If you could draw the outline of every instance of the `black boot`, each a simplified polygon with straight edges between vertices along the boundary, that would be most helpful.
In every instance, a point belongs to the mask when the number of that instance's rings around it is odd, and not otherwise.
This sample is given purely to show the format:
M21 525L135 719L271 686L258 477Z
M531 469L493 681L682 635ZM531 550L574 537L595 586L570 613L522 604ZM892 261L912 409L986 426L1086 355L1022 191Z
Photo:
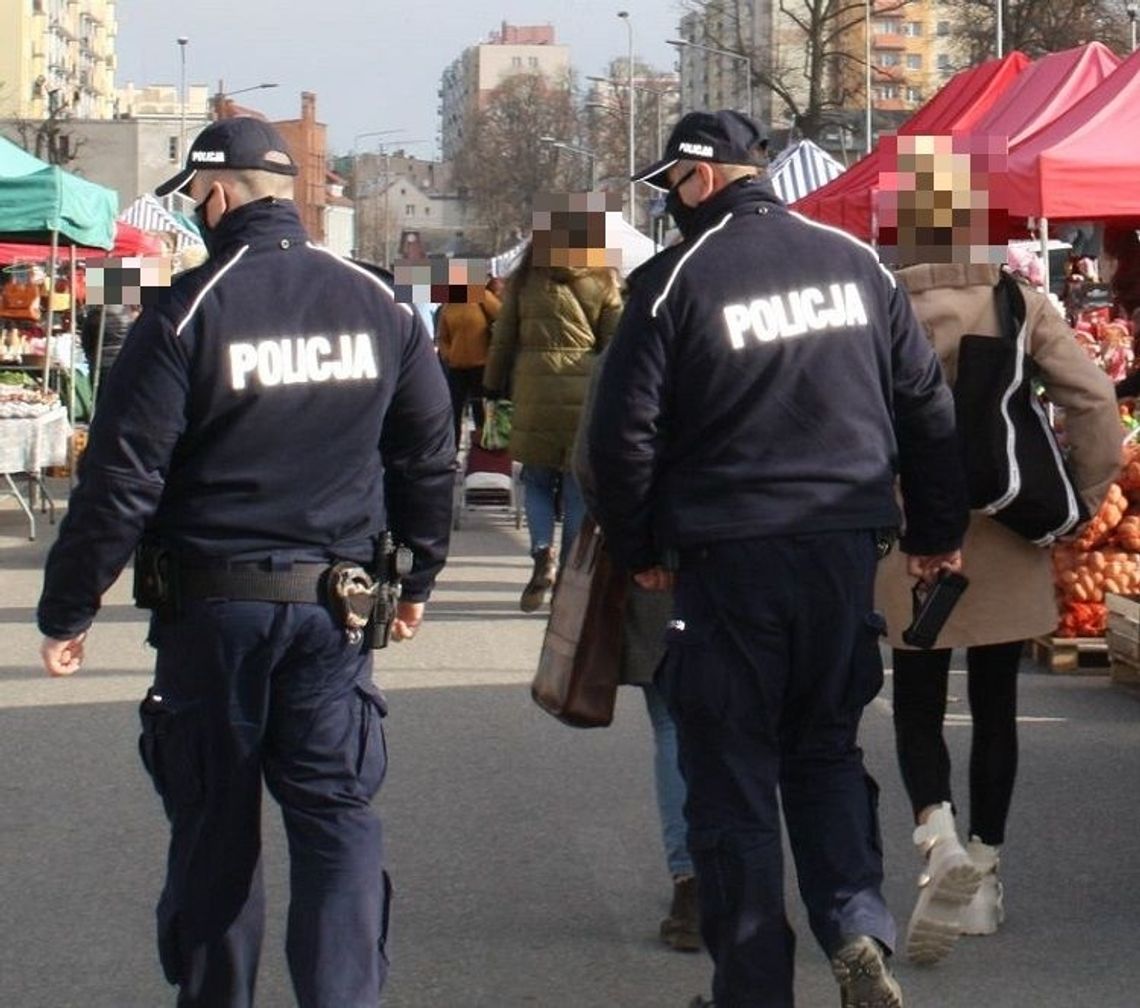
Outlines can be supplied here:
M534 568L532 575L522 593L520 600L520 609L527 613L537 611L544 603L546 592L555 584L556 566L552 548L548 546L533 551Z
M694 952L701 950L701 942L697 896L697 880L693 875L675 877L672 903L669 916L661 922L659 934L662 940L673 949L679 951Z

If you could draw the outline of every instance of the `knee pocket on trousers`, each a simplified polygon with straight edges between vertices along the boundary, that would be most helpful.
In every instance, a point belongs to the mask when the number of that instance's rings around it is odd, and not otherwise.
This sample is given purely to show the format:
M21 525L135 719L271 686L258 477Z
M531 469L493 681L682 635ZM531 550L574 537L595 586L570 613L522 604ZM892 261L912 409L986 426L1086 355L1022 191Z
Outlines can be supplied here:
M370 682L355 685L355 694L360 706L358 744L355 767L357 779L362 790L369 798L378 791L386 774L387 762L387 751L382 722L387 713L387 703L375 685Z
M199 702L181 703L152 688L139 706L141 729L138 745L141 760L155 787L168 809L197 804L203 797L201 706Z

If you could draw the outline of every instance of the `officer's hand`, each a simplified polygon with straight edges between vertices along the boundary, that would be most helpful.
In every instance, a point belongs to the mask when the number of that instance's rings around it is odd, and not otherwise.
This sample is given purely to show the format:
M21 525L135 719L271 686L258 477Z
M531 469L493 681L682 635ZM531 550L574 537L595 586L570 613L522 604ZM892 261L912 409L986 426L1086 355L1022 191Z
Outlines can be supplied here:
M909 555L907 561L907 570L909 575L921 580L927 584L934 584L942 570L958 573L962 570L962 555L960 549L951 552L933 555Z
M41 657L46 672L53 677L61 677L70 676L80 669L84 655L84 642L86 634L82 633L75 637L67 640L44 637L41 646Z
M413 639L423 619L424 611L424 603L399 601L397 605L396 616L393 622L391 633L392 640L396 642Z
M653 567L646 570L640 571L633 574L634 581L640 587L649 591L667 591L673 589L675 581L675 573L662 567Z

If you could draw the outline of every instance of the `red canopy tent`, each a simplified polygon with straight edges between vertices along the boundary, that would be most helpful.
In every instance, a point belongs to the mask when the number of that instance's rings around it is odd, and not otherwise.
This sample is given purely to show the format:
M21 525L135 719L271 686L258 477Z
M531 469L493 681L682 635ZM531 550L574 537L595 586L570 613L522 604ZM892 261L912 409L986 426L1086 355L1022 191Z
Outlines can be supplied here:
M1001 59L990 61L958 73L899 129L899 133L917 135L943 135L960 131L970 131L1009 89L1029 64L1028 58L1020 52L1013 52ZM794 204L793 209L821 222L837 226L864 240L872 238L872 194L878 185L880 170L891 170L881 149L877 148L837 178Z
M1140 75L1140 50L1124 60L1116 71L1055 120L1023 142L1010 156L1006 205L1012 216L1060 219L1140 218Z
M159 256L166 253L166 246L160 238L119 220L115 226L115 241L111 250L76 246L76 259L142 256ZM0 264L9 264L17 262L45 262L52 257L51 245L0 242Z

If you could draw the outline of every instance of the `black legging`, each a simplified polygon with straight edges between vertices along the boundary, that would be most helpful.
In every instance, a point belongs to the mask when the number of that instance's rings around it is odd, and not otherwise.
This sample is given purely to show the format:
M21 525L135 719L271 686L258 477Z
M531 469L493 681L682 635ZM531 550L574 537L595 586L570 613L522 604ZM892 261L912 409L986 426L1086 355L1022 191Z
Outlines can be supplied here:
M446 373L452 404L454 420L454 430L457 448L459 445L463 412L466 404L469 400L472 405L472 412L478 439L481 435L485 417L484 413L482 380L483 367L474 368L447 368Z
M1018 752L1016 717L1017 674L1023 641L975 647L967 649L968 695L973 724L970 763L970 834L993 846L1001 845L1017 770ZM916 815L923 809L951 799L949 755L943 737L951 654L950 649L927 651L893 650L894 722L898 757L903 780Z

